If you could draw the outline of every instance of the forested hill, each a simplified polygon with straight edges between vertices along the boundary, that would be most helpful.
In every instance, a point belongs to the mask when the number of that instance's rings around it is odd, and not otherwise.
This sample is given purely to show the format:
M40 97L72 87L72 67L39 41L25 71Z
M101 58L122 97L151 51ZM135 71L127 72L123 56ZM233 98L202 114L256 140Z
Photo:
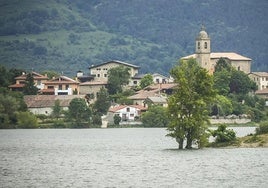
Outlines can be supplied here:
M167 74L172 66L183 56L194 53L194 41L203 22L211 38L212 52L235 52L253 59L252 71L268 71L268 0L262 0L198 0L74 0L0 0L0 64L11 67L37 71L52 70L69 75L73 75L79 70L87 72L90 65L102 63L111 60L119 60L141 66L141 72L156 72Z

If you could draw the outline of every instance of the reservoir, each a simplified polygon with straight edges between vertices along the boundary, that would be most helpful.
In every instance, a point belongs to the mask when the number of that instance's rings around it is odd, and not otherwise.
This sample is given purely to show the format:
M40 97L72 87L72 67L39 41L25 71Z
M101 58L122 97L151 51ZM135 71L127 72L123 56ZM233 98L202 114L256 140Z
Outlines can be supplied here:
M125 187L131 188L164 187L262 187L267 187L268 183L268 148L223 148L219 149L212 148L208 148L197 150L185 150L181 151L177 150L178 146L174 139L165 136L168 132L163 128L115 128L111 129L32 129L0 130L0 187L23 187L71 187L89 187L96 188ZM235 127L238 136L243 136L255 131L255 127Z

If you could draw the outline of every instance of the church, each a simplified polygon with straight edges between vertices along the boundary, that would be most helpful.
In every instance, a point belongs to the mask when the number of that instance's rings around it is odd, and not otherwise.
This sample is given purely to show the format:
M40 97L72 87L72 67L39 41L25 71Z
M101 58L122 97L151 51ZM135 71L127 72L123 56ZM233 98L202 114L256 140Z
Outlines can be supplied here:
M247 57L238 54L234 52L211 52L211 41L209 36L205 30L205 29L204 25L203 27L202 25L201 30L196 38L195 43L195 54L194 54L180 58L183 60L187 60L191 58L195 58L200 65L200 66L208 70L210 72L209 73L213 74L215 66L217 62L220 58L224 58L226 62L230 63L236 70L239 70L244 72L247 74L251 72L251 59Z

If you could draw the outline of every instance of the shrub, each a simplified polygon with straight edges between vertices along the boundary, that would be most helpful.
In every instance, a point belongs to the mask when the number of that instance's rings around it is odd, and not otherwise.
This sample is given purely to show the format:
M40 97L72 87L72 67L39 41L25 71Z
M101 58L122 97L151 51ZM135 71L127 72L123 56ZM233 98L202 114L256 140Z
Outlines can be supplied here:
M218 143L231 142L236 140L236 133L231 129L227 129L227 126L225 124L221 124L218 128L217 130L211 131L213 137L217 137L216 138L215 142Z
M261 122L259 126L259 127L256 128L256 134L264 134L268 133L268 121L263 121L265 122Z
M29 112L17 112L16 117L17 115L18 127L19 128L37 128L38 124L38 121L36 116Z

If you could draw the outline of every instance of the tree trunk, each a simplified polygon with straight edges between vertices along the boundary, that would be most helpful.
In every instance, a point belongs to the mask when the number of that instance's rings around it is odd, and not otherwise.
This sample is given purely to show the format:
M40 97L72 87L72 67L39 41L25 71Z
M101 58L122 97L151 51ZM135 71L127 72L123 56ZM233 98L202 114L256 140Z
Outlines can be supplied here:
M191 134L188 133L186 139L187 137L186 147L184 148L188 149L192 149L192 139Z
M183 149L183 147L184 139L182 138L176 138L176 140L179 145L179 149Z

